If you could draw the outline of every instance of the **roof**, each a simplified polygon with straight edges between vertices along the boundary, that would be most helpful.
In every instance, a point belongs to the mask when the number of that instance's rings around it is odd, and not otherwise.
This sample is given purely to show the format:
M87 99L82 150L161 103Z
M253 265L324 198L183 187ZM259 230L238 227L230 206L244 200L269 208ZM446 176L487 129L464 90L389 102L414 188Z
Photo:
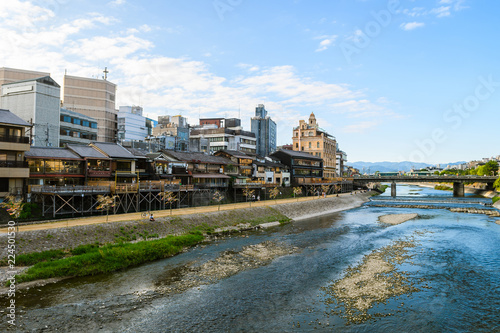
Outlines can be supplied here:
M147 159L147 152L144 152L143 150L136 148L127 147L124 149L126 149L137 158L142 159Z
M116 158L135 159L136 157L130 152L127 149L120 145L115 143L99 142L90 143L108 156L112 158Z
M209 174L192 174L192 178L211 178L226 179L230 179L231 177L227 175L223 174L211 173L207 173Z
M69 149L65 148L51 147L35 147L31 146L29 151L25 152L25 156L29 158L39 158L62 159L72 159L81 160L81 157Z
M167 155L175 158L180 161L183 161L197 163L220 164L226 165L234 162L224 157L218 156L208 155L203 153L195 152L179 152L171 151L165 150L167 151L163 151L164 155Z
M96 149L90 146L86 145L79 145L69 144L68 143L67 148L71 150L80 156L84 158L91 158L108 159L108 156L105 155L100 152Z
M235 157L240 158L254 159L254 157L248 155L241 151L233 150L222 150L219 152L224 152L230 155Z
M305 158L318 160L322 160L322 158L320 157L315 156L309 153L296 151L292 150L279 150L270 155L272 155L276 156L276 154L280 154L281 153L286 154L293 157L301 158Z
M0 123L5 124L23 126L27 126L31 127L32 125L28 123L10 111L4 109L0 109Z

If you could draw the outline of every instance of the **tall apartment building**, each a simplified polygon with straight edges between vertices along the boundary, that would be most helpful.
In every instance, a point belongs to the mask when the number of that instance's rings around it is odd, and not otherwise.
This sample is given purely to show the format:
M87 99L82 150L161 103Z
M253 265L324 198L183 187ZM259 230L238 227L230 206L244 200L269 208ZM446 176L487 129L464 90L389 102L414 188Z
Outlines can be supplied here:
M24 160L24 156L25 152L30 150L29 137L25 136L26 129L31 127L31 125L19 117L7 110L0 109L0 200L10 194L21 194L25 184L29 177L29 169L27 164Z
M255 133L256 141L256 154L265 157L276 151L276 123L267 115L267 111L263 104L259 104L256 108L255 113L255 117L251 117L251 132Z
M63 85L63 104L65 108L91 117L97 120L98 126L97 141L102 142L116 142L117 136L117 112L115 108L116 85L106 80L78 77L65 75Z
M60 123L60 86L49 76L39 78L2 84L1 89L1 93L2 107L9 110L27 122L33 124L32 133L32 145L37 146L50 146L59 147Z
M137 141L144 142L145 138L149 135L149 131L146 125L146 117L143 116L143 108L139 106L120 106L119 111L117 116L118 122L118 142L129 141Z
M324 167L323 177L328 178L332 178L336 176L336 148L337 146L335 137L329 134L318 126L314 113L311 113L308 123L303 120L299 120L299 125L293 129L293 150L296 151L306 152L323 159L323 169Z

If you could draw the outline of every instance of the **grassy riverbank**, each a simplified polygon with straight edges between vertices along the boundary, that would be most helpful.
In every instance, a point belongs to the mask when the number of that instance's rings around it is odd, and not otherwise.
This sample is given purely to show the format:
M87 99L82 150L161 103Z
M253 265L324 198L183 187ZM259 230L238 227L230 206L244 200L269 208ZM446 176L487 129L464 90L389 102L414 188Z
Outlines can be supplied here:
M84 276L93 275L110 272L147 262L172 256L183 250L184 248L193 246L202 241L204 237L201 231L194 231L187 234L179 236L168 236L162 239L132 243L109 244L101 247L90 245L77 247L73 250L66 253L61 250L54 250L38 253L20 256L17 261L19 265L36 263L26 271L15 278L17 283L49 278L73 276Z

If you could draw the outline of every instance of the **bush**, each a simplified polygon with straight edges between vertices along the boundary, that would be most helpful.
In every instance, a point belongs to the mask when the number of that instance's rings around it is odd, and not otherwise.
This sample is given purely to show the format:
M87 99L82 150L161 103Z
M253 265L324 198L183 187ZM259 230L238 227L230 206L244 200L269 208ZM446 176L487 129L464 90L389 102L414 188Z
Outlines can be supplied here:
M492 200L493 204L500 200L500 197L498 196L496 196L492 198Z
M38 205L35 203L25 203L23 206L23 208L19 216L19 219L27 219L31 218L40 214L40 210Z

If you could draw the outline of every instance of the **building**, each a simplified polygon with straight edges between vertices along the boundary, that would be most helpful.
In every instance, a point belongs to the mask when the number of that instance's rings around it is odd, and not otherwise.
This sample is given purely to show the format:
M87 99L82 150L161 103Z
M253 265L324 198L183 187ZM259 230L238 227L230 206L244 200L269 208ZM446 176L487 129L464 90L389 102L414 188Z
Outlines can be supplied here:
M323 159L324 171L324 178L334 178L336 175L336 149L337 145L335 137L329 134L318 126L316 120L314 113L311 113L308 123L303 120L299 120L299 125L293 129L293 150L295 151L306 152Z
M250 154L256 154L256 140L254 132L244 131L241 125L241 120L237 118L229 118L225 119L221 118L208 118L206 119L200 119L200 125L193 128L190 133L190 140L208 139L210 143L210 153L214 153L221 150L226 150L241 151Z
M4 67L0 67L0 86L7 83L12 83L20 81L24 81L28 80L35 79L42 77L50 76L50 73L34 71L25 70L8 68ZM1 103L0 106L1 108Z
M116 85L106 80L78 77L65 75L63 85L63 106L67 109L89 116L97 120L98 128L97 141L104 142L116 142L117 138L117 112L115 108Z
M158 123L154 129L153 127L153 136L157 138L166 137L171 137L175 138L175 145L173 149L177 151L189 151L189 126L187 122L187 118L177 115L175 116L158 116ZM171 147L167 146L162 149L172 149ZM167 142L169 140L164 140Z
M29 185L53 185L57 186L84 185L85 179L83 161L85 160L72 151L66 148L52 147L36 147L32 146L29 151L25 154L29 167L30 174Z
M93 118L61 107L60 112L60 140L59 147L63 147L68 144L88 144L93 141L97 141L97 121Z
M102 154L111 160L111 175L114 179L116 183L133 183L137 182L139 170L137 170L137 157L128 150L119 144L99 142L94 142L89 145L97 150Z
M217 152L213 155L223 157L230 160L232 163L226 167L226 172L229 173L238 175L246 177L252 177L254 157L248 155L241 151L231 150L222 150Z
M287 166L290 171L290 176L292 185L319 183L322 181L323 175L323 160L320 156L315 156L309 153L287 150L280 150L271 154L271 157L278 159L283 164Z
M347 161L347 154L343 151L337 149L336 156L336 173L338 177L342 177L344 174L344 166Z
M255 134L256 140L256 154L264 157L269 155L276 150L276 123L267 115L267 111L263 104L259 104L256 108L255 113L255 117L251 117L251 132Z
M118 127L117 131L118 135L118 140L121 144L125 141L135 141L144 142L145 138L149 135L149 130L146 124L146 117L143 116L143 108L139 106L120 106L119 111L117 115Z
M29 169L27 163L24 162L25 154L30 148L30 142L29 137L26 137L26 130L32 126L19 117L8 110L0 109L0 200L10 194L18 194L23 192L23 188L29 177Z
M26 122L33 124L31 136L32 140L31 144L35 146L45 147L50 146L55 147L59 147L60 123L60 86L49 76L3 84L1 88L1 96L3 108L8 109Z

